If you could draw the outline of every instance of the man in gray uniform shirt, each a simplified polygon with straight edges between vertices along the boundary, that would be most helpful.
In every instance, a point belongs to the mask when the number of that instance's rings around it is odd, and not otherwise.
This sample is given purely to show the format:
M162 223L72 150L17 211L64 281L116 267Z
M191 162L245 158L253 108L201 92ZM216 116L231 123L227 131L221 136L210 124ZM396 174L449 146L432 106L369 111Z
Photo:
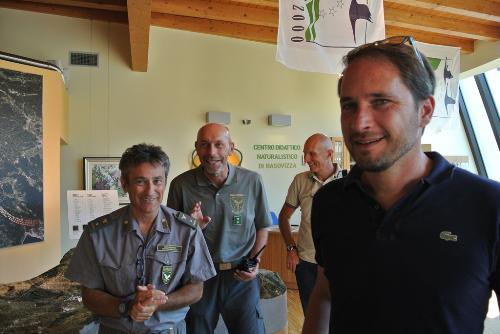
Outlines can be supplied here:
M124 333L146 333L179 334L186 333L184 319L190 305L202 298L203 282L216 274L204 239L196 219L161 205L169 168L169 158L158 146L139 144L127 149L120 160L121 180L123 189L128 193L131 204L91 222L81 236L66 274L67 278L79 282L82 286L82 297L84 305L99 317L100 326L99 333L113 334Z
M178 210L190 210L194 207L194 213L202 217L201 208L206 215L202 226L204 235L217 271L217 276L205 282L202 300L192 306L186 318L188 332L194 334L213 333L221 313L230 333L240 334L251 333L264 333L264 325L259 303L260 290L257 277L258 267L247 271L235 269L244 257L248 255L253 256L266 244L268 235L267 227L271 225L267 201L261 178L257 173L228 164L228 156L232 153L234 146L227 128L223 125L210 123L203 126L198 132L195 147L202 166L185 172L172 180L169 191L167 205ZM209 223L207 217L211 217L213 221Z

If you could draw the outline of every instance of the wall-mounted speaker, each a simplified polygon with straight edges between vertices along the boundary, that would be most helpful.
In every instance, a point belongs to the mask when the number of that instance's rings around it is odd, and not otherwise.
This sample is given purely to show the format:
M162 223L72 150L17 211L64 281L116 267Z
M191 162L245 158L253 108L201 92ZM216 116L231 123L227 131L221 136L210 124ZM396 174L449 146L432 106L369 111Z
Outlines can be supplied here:
M291 115L277 114L272 114L268 116L268 125L277 126L291 126Z
M230 124L230 113L228 112L207 112L206 115L206 123L211 123Z

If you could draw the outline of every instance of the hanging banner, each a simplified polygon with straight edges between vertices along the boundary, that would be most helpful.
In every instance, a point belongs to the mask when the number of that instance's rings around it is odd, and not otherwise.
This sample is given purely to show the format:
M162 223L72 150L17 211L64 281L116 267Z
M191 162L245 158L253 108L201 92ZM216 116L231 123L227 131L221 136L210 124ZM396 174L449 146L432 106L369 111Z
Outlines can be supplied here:
M436 87L434 96L435 100L435 108L432 120L428 128L431 130L440 131L444 126L453 127L458 123L449 121L454 120L459 120L458 103L458 96L460 68L460 48L447 46L429 44L421 42L416 42L417 49L425 55L433 68L436 79Z
M357 46L385 38L385 29L383 5L383 0L279 0L279 21L276 59L289 68L306 71L326 73L341 73L343 68L342 63L342 57Z

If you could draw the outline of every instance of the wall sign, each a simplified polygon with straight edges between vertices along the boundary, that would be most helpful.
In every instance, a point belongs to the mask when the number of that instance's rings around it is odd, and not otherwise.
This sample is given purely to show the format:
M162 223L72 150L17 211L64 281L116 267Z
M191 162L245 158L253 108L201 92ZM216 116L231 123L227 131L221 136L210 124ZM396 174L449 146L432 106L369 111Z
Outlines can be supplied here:
M256 161L257 159L259 169L293 169L303 164L301 145L285 144L256 144L252 146L256 156Z

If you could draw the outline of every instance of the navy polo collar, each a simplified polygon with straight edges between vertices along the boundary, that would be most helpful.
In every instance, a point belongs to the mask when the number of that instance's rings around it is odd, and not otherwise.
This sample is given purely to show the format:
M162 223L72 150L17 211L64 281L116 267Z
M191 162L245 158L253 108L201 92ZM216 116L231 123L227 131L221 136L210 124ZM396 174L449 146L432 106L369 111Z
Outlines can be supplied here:
M424 152L433 162L433 167L431 171L423 180L430 184L437 184L452 178L454 171L456 167L448 162L443 156L436 152Z
M455 167L451 164L442 156L436 152L424 152L433 162L433 166L431 171L428 175L423 178L423 182L430 184L437 184L452 178ZM345 179L344 188L345 189L350 186L356 185L362 189L361 179L361 175L363 171L355 164L354 166L346 177Z
M344 189L353 185L356 185L361 188L361 178L362 170L356 165L355 164L348 174L344 179L344 186L343 184Z

